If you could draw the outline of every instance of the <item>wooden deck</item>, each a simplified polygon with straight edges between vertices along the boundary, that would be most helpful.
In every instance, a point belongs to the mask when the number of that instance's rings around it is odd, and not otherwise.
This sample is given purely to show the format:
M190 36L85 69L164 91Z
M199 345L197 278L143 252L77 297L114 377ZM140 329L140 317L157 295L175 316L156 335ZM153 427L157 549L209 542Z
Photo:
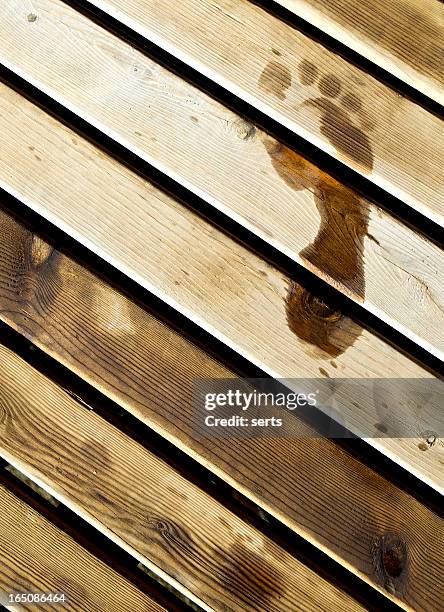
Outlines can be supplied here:
M442 495L444 491L444 418L439 398L424 406L424 397L396 398L391 410L398 417L407 408L420 424L412 435L399 435L363 392L352 401L338 394L333 417L361 440L338 440L317 434L302 415L295 414L284 435L201 437L194 427L193 381L257 376L284 379L288 390L299 391L298 380L355 381L418 379L437 386L444 373L444 198L444 10L440 0L397 0L392 3L303 0L182 0L174 4L147 0L7 0L0 9L0 396L0 604L17 610L16 593L65 593L69 610L332 611L398 609L438 612L444 599ZM20 609L50 609L50 603L26 601ZM434 414L431 427L422 426L428 409Z

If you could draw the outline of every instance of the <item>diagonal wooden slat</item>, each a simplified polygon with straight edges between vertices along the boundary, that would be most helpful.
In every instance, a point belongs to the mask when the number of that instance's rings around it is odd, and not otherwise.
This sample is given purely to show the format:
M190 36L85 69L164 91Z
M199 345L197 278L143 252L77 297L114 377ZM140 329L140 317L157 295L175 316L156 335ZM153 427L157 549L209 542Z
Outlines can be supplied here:
M444 253L436 246L386 213L380 208L339 183L300 156L94 23L59 0L38 0L38 21L30 24L25 18L23 0L12 0L0 7L3 34L0 40L0 59L9 68L155 166L295 260L309 269L438 357L444 359L444 285L440 271L444 268ZM22 42L18 48L14 43L18 38Z
M444 165L443 160L444 124L441 120L279 19L274 17L248 0L182 0L173 5L155 0L87 0L93 5L116 19L320 148L330 154L439 224L444 226Z
M0 344L0 403L4 417L0 423L0 455L131 554L137 559L205 610L256 610L265 606L268 611L300 610L363 609L352 598L311 570L263 534L243 521L162 461L90 410L84 408L61 389Z
M277 378L312 378L320 376L338 378L434 378L429 373L379 338L339 312L334 311L300 285L248 250L145 180L111 158L3 84L0 88L0 186L127 275L271 375ZM418 453L418 446L423 440L414 437L407 439L368 439L370 443L438 490L443 490L441 463L444 447L438 444L434 453ZM360 410L348 402L338 401L338 412L350 430L359 435L377 432L378 415L368 397L360 400ZM417 399L409 399L418 415L422 408Z
M440 104L444 104L444 6L441 0L398 0L387 3L383 0L367 0L363 2L351 2L347 0L274 0L283 6L370 60Z
M165 612L165 608L143 593L114 570L83 548L73 539L0 484L0 590L3 594L24 593L66 593L67 600L65 604L43 603L30 603L10 605L7 609L36 610L45 610L54 609L61 606L73 611L100 612L106 609L118 612L124 612L129 609L144 612Z
M216 474L293 530L372 585L383 590L404 606L423 608L442 596L434 584L441 584L440 571L425 552L432 548L442 557L440 546L435 544L441 523L432 513L409 495L342 450L330 440L307 436L306 427L297 421L295 436L268 438L199 438L193 428L192 381L197 378L233 378L235 374L86 269L25 228L7 214L0 213L0 318L161 435ZM379 554L389 537L406 547L410 564L396 576L388 574ZM436 452L436 447L423 444L427 451L416 450L417 455Z

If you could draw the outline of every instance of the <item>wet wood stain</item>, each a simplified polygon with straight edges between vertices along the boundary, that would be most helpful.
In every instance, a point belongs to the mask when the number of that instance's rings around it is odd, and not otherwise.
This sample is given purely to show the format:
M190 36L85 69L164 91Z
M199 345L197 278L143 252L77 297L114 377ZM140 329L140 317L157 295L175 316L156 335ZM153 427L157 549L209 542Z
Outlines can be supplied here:
M290 328L299 338L316 348L315 352L316 356L324 358L339 356L353 344L362 332L362 328L349 318L345 316L339 311L333 309L321 299L295 281L291 281L289 292L286 301L287 321Z
M342 291L346 289L348 294L358 301L363 301L365 296L364 255L364 240L367 234L369 209L367 204L354 192L320 170L293 150L263 133L262 141L279 176L294 190L309 190L313 195L321 220L319 231L314 241L300 253L301 257ZM287 319L290 328L300 339L321 350L315 353L325 358L338 356L354 343L362 331L362 327L340 312L333 309L295 281L291 281L286 303Z
M319 75L319 71L316 65L311 62L307 60L303 59L300 63L299 68L299 79L302 85L309 86L313 85L316 81Z
M271 94L281 100L284 100L286 96L285 92L292 85L292 79L291 72L282 64L275 61L271 61L265 67L259 79L258 86L264 91Z
M326 74L320 77L318 67L307 60L303 60L299 65L299 81L304 86L317 86L320 96L310 98L302 104L320 110L320 131L329 141L346 161L352 161L363 174L370 174L373 169L374 159L370 139L367 133L373 127L364 110L361 98L353 91L343 91L343 86L340 79L335 74Z
M47 314L61 287L61 280L58 274L58 264L61 254L41 238L16 223L12 218L2 212L0 216L0 240L4 255L0 272L0 283L10 287L9 296L11 304L15 304L14 311L28 312L30 308L34 306L41 312ZM31 331L27 324L27 332Z

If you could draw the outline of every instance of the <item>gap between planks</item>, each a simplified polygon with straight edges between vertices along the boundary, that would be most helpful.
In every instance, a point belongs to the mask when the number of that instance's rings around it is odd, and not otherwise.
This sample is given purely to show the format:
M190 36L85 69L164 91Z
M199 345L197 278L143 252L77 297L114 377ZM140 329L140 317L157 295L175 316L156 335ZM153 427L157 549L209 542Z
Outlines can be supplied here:
M273 0L377 65L440 104L444 106L444 71L443 67L444 51L444 6L441 0L400 0L388 3L384 0L366 0L365 2L344 0Z
M371 585L409 606L416 608L428 605L431 591L440 597L432 583L439 574L432 557L424 553L432 548L442 524L430 510L342 450L330 440L307 436L306 426L295 418L295 435L288 438L262 439L212 439L208 441L197 438L193 429L192 382L194 378L233 378L235 374L77 263L59 252L4 213L0 213L0 317L53 357L286 525ZM407 549L409 564L396 581L386 573L377 552L390 535L396 535ZM415 448L418 456L425 452ZM433 446L427 452L436 452Z
M117 162L6 86L0 85L0 129L2 148L0 163L0 186L42 216L253 363L274 378L317 378L319 374L333 378L392 378L435 378L431 374L372 333L340 313L333 311L289 278L133 172ZM444 455L444 444L437 444L433 453L417 453L418 439L384 439L367 438L368 442L439 491L443 491L442 472L439 459ZM361 437L363 432L378 434L379 413L363 399L358 413L351 404L337 401L338 415L351 431ZM417 400L412 400L418 415L421 411ZM298 382L288 384L298 392ZM442 423L437 422L437 432L442 431ZM435 407L434 419L441 418Z
M172 10L170 4L148 0L87 0L90 4L119 21L153 43L345 164L440 225L444 226L444 122L407 98L402 96L360 69L247 0L218 0L203 2L199 0L181 0Z
M144 594L127 580L99 559L87 551L72 538L0 484L0 589L2 593L26 592L45 593L66 593L69 609L101 612L105 609L124 612L130 609L142 612L165 612L165 608L156 603L152 598ZM36 604L19 606L24 610L36 610ZM38 609L46 609L46 605L41 604Z
M29 23L22 0L11 0L0 8L4 33L0 40L0 58L8 68L230 217L293 260L302 265L437 357L444 360L444 283L440 272L444 267L444 254L441 249L375 205L339 183L302 157L108 32L58 0L37 0L37 21ZM19 50L14 43L18 38L22 41Z
M91 411L86 410L55 384L28 365L10 350L0 345L1 367L0 399L5 418L0 424L0 455L6 460L119 545L155 573L204 609L255 610L262 606L271 611L298 609L302 610L363 609L355 600L304 565L278 545L232 513L147 450Z

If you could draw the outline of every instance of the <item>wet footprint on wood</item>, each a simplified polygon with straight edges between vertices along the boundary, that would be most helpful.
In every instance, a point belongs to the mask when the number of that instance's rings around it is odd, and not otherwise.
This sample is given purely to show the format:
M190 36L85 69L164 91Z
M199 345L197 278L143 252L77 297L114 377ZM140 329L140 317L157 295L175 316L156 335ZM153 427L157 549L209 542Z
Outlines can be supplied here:
M316 273L323 272L342 292L345 288L348 294L358 301L363 301L365 295L364 258L364 239L367 234L369 208L357 194L322 171L298 153L267 135L263 133L262 140L275 170L288 186L296 191L307 190L312 193L321 219L319 231L313 242L300 252L301 257L311 264ZM291 281L286 303L287 320L290 328L299 338L313 347L317 356L324 357L337 357L353 344L362 332L362 327L341 313L333 309L296 282Z
M344 92L341 81L335 74L326 74L321 76L316 65L306 59L299 64L299 81L304 86L317 86L320 95L306 100L302 105L312 107L321 111L321 132L329 141L345 158L354 162L364 174L372 173L374 160L371 144L367 131L373 129L373 125L369 121L363 108L361 97L352 92Z

